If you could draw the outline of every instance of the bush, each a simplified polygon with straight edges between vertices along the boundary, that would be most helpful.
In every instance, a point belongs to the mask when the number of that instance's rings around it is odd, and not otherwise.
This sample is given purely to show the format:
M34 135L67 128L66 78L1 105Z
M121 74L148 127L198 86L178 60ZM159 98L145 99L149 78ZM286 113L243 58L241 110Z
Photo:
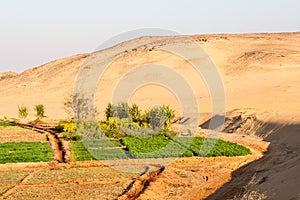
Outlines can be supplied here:
M39 104L35 106L36 115L38 119L41 119L45 117L45 108L43 104Z
M120 119L126 118L130 118L129 109L129 107L127 103L120 103L117 105L113 105L112 108L113 116Z
M131 119L135 122L140 122L141 120L141 111L137 105L135 104L133 104L130 108L129 106L129 111Z
M61 121L60 121L58 125L57 125L55 129L60 132L62 132L65 139L71 141L76 141L80 140L80 138L78 134L76 124L74 120L63 120Z
M91 139L100 139L104 137L105 135L105 131L103 131L99 123L100 122L94 121L80 121L82 122L77 122L77 129L78 135L84 137L84 139L90 138Z
M81 139L77 132L64 132L63 135L64 139L68 141L80 141Z
M119 128L120 120L120 119L112 117L109 118L109 119L103 122L100 122L101 131L102 130L104 131L106 136L108 137L115 138L120 138L126 136L126 134Z
M169 106L165 106L156 107L150 110L146 110L142 115L142 112L136 104L130 106L126 103L121 103L117 105L113 105L109 103L105 111L106 117L106 121L100 122L101 129L105 131L105 134L109 137L119 138L130 135L131 136L143 136L165 135L160 131L167 130L171 123L174 117L174 111Z
M150 123L151 127L155 130L161 130L164 126L167 120L167 118L164 111L162 107L154 107L156 108L152 108L149 113L150 119Z
M77 131L76 126L76 124L74 120L61 120L58 125L57 125L55 129L60 132L75 132Z
M18 106L18 113L19 117L23 119L27 118L28 114L28 108L24 106Z
M107 120L112 117L113 117L112 105L110 102L106 108L105 112L106 116L106 120Z
M174 120L175 114L175 110L171 109L170 106L163 105L163 109L166 117L167 119L165 123L165 127L167 127L167 128L171 126L172 122L173 118Z
M175 111L173 110L168 106L163 105L163 106L156 107L152 108L149 112L150 123L152 128L154 129L158 129L169 128L172 123L173 118L174 120L175 115Z

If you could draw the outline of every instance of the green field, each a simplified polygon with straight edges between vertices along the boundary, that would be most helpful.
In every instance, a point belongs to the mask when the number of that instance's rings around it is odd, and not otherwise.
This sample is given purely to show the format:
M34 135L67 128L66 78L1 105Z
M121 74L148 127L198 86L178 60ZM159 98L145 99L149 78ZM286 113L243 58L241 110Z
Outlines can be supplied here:
M73 141L71 144L71 150L73 158L73 160L77 161L92 160L105 160L120 159L124 159L128 158L127 154L120 148L119 148L121 145L118 141L114 140L95 140L91 141ZM86 147L87 145L88 149L87 151Z
M201 156L202 157L231 156L243 156L251 154L251 151L247 148L241 145L234 143L220 140L196 137L197 138L191 138L177 137L173 139L163 136L154 136L152 137L139 138L131 137L126 137L121 140L121 143L125 146L127 151L120 148L121 144L115 140L110 140L88 141L83 143L78 141L76 142L72 142L71 149L73 155L73 159L78 161L87 160L125 159L156 158L183 157Z
M29 162L48 162L53 160L52 151L48 143L46 142L26 142L14 143L10 142L12 143L6 143L0 144L0 164L8 163Z

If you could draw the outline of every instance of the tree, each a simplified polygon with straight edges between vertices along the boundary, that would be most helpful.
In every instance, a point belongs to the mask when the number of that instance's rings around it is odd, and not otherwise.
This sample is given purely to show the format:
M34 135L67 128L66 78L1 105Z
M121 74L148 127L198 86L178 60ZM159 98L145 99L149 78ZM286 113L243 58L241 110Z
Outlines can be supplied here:
M137 105L138 104L133 104L130 108L129 106L129 110L130 116L133 122L139 122L141 117L141 111Z
M166 117L167 119L165 123L165 127L167 127L167 128L171 126L172 122L173 118L174 120L175 114L175 110L171 109L170 106L163 105L163 109Z
M152 108L149 112L150 122L151 127L154 129L159 129L171 127L170 126L175 116L175 111L168 106L163 105L163 106L156 107Z
M106 108L105 113L106 115L106 119L109 120L109 118L113 117L113 114L112 105L110 102Z
M129 109L128 103L120 103L117 105L113 105L112 108L113 116L120 119L129 118L130 118Z

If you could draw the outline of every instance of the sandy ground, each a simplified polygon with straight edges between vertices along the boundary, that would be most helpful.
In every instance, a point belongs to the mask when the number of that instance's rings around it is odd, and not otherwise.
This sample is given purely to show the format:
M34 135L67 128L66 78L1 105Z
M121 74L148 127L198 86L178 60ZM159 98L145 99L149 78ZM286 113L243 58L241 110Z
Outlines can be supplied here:
M299 188L300 182L299 172L300 168L299 155L300 114L299 110L300 88L300 33L280 33L276 34L213 35L196 35L192 37L207 53L217 68L222 78L226 96L226 111L236 109L255 110L256 120L249 129L239 133L262 138L266 142L270 143L268 150L263 157L249 164L242 160L238 160L233 167L225 173L224 181L219 183L220 188L207 199L222 199L231 198L246 191L257 191L264 192L269 199L298 199L300 192ZM12 77L0 78L0 116L17 117L17 105L27 105L30 109L30 117L34 118L33 106L38 103L45 103L47 119L54 120L68 117L63 108L64 102L70 97L79 68L83 65L97 73L98 66L106 64L112 57L114 62L110 66L103 74L96 89L95 99L99 116L103 116L105 107L112 97L113 92L119 80L130 70L145 64L161 64L169 67L186 78L193 89L202 112L211 112L210 94L206 87L204 80L196 73L189 63L177 56L160 50L160 48L178 42L184 46L180 37L143 37L91 55L79 55L51 62L37 68L31 69ZM147 108L151 105L159 103L168 104L175 108L179 109L180 105L174 95L167 89L152 84L138 89L130 98L131 102L135 102L143 108ZM150 185L147 196L152 190L160 196L167 195L168 188L171 183L167 181L168 170L157 183L166 179L165 188L161 188L161 194L157 186ZM192 199L194 193L196 199L202 187L198 187L199 192L188 193ZM187 186L197 192L197 183ZM193 48L187 48L187 53L191 54L195 53ZM190 177L204 176L193 172ZM170 171L180 169L176 164ZM188 99L184 102L193 108ZM240 141L240 143L247 142L247 137ZM189 176L187 172L183 171L182 176ZM135 77L142 80L148 77ZM232 164L229 160L228 165Z

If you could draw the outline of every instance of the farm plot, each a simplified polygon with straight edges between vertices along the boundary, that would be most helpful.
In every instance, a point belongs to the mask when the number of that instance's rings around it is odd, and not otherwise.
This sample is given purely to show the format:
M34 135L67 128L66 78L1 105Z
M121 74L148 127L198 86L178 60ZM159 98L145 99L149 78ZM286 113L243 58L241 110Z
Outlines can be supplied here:
M3 123L5 122L1 122L3 126L0 125L0 143L15 142L46 142L46 136L44 135L31 130L24 129L16 126L5 126ZM6 121L5 124L7 124Z
M85 166L87 167L71 166L68 169L60 168L50 170L48 169L25 172L0 172L0 198L11 199L115 199L119 197L139 174L133 174L122 172L120 172L108 167L93 167Z
M91 140L89 141L83 141L85 142L80 141L72 142L71 145L72 158L74 161L95 160L106 160L123 159L127 159L128 155L122 150L121 145L118 141L114 140Z
M246 147L230 142L220 140L203 138L199 137L193 138L177 137L173 139L165 136L155 136L151 137L140 138L130 137L122 138L121 143L127 148L120 148L121 144L116 141L111 142L105 141L82 142L72 142L71 151L73 155L73 159L77 161L88 160L97 160L132 159L155 158L187 157L198 156L205 157L228 156L243 156L251 154L251 151Z
M1 122L0 127L0 164L10 163L27 162L48 162L53 160L52 151L50 146L46 139L46 135L41 134L36 132L18 127L6 122Z
M19 143L4 143L0 144L0 164L10 163L29 162L48 162L53 160L52 154L52 150L47 142L41 143L43 142L21 142Z

